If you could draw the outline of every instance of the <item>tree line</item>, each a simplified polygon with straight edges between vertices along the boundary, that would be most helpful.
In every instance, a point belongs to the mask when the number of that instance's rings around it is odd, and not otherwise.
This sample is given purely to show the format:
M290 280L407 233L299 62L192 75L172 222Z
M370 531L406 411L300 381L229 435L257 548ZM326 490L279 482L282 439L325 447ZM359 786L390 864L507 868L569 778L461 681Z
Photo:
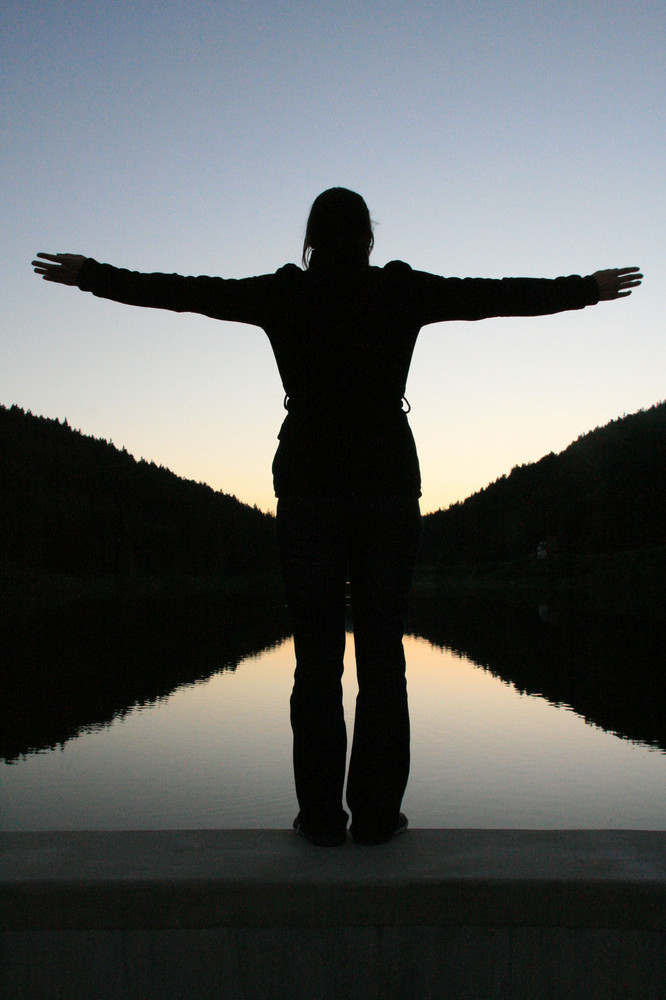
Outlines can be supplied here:
M165 468L143 459L138 461L109 442L86 436L56 419L34 416L17 406L0 407L0 472L3 486L0 526L0 569L71 575L188 575L202 577L278 573L274 517L206 485L181 478ZM443 569L464 565L592 554L598 555L666 547L666 402L613 421L577 439L565 451L516 468L462 502L425 516L420 560L423 565Z
M106 441L87 436L56 419L34 416L17 406L0 407L0 467L2 482L2 516L0 520L0 567L4 572L25 571L76 576L181 574L202 577L232 577L279 572L273 517L207 485L183 479L165 468L135 457Z
M561 560L585 554L598 556L666 547L666 403L662 402L648 409L621 417L578 438L564 451L518 467L470 497L424 517L421 563L443 569L464 565L532 559Z

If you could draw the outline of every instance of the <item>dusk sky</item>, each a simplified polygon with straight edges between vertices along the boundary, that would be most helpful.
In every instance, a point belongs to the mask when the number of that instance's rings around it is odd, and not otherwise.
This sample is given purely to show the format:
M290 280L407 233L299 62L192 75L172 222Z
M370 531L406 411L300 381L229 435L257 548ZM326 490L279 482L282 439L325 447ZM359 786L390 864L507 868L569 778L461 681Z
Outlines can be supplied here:
M433 2L397 0L382 3L213 0L81 3L77 0L4 0L0 7L2 140L2 352L0 402L68 422L73 427L267 510L274 507L270 468L282 417L282 389L266 336L260 329L114 304L37 278L29 265L37 251L79 253L132 269L239 277L270 272L289 261L299 262L307 211L317 193L335 184L350 187L365 196L376 224L373 264L402 258L418 269L457 276L554 276L625 265L643 268L645 284L627 299L560 316L432 325L419 336L407 390L422 467L424 512L461 500L518 465L561 450L583 432L665 399L666 345L661 294L665 282L666 8L662 2Z

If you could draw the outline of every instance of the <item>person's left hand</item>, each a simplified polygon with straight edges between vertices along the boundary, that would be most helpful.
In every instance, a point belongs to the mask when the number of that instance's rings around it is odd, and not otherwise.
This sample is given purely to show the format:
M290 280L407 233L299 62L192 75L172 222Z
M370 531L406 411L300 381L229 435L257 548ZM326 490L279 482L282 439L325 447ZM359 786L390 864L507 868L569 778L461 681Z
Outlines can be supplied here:
M38 260L33 260L32 265L36 273L42 276L46 280L71 285L77 285L79 273L82 265L87 258L81 255L68 253L49 254L45 253L37 253Z

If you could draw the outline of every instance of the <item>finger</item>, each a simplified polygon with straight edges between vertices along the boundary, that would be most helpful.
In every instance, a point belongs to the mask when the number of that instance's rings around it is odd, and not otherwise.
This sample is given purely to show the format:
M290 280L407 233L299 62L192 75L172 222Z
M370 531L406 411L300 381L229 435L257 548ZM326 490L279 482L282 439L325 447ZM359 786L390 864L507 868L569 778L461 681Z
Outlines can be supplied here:
M62 254L51 254L42 252L38 252L36 256L55 263L62 263L63 259L66 255Z

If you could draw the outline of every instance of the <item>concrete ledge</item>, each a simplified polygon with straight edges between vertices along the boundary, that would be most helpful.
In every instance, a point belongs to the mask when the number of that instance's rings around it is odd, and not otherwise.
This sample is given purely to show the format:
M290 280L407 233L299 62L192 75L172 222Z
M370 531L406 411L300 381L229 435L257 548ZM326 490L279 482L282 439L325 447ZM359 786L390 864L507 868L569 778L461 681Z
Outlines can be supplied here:
M451 996L497 998L562 996L656 998L666 995L666 832L414 830L382 847L316 848L289 832L253 830L0 834L0 924L12 998L190 996L291 998L421 998ZM147 963L159 988L141 992L141 968ZM103 989L96 980L107 963Z
M666 930L666 833L594 831L451 831L413 830L390 844L372 848L317 849L288 831L163 831L0 834L0 928L5 929L123 928L127 927L460 925L637 927Z

